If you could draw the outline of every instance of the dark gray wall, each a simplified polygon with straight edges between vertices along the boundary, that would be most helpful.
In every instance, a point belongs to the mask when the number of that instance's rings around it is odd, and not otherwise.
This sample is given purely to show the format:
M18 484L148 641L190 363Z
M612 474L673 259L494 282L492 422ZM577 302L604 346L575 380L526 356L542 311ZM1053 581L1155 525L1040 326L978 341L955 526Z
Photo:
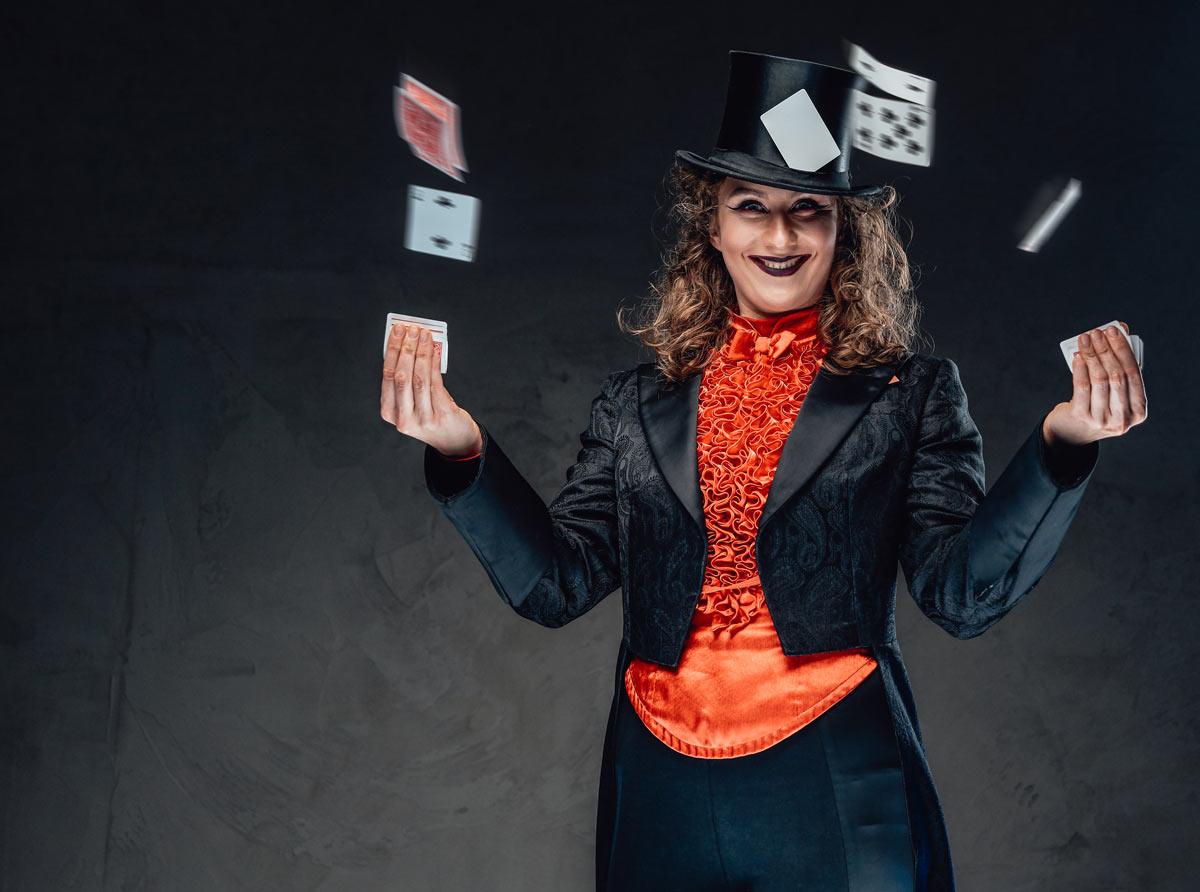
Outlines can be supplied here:
M839 62L842 36L937 81L937 151L932 169L866 163L903 192L927 333L961 368L993 481L1036 422L1071 390L1057 341L1118 316L1147 342L1148 423L1102 445L1100 463L1055 566L1018 610L978 641L956 643L919 615L901 591L900 630L964 890L1184 889L1195 875L1197 575L1194 218L1196 4L971 9L784 3L546 6L535 16L450 4L250 5L229 2L126 7L76 3L7 13L2 371L5 414L1 564L0 890L589 890L597 771L620 631L618 598L554 633L525 622L505 608L422 486L419 449L377 417L382 318L391 310L448 319L454 340L451 392L491 427L543 495L560 485L602 376L640 358L612 321L617 305L638 299L658 258L652 226L661 178L676 148L708 149L717 131L729 48ZM484 201L478 261L468 266L402 250L405 185L459 187L414 159L393 131L390 90L401 65L461 102L469 191ZM1080 177L1084 198L1040 255L1019 253L1013 227L1038 184L1056 174Z

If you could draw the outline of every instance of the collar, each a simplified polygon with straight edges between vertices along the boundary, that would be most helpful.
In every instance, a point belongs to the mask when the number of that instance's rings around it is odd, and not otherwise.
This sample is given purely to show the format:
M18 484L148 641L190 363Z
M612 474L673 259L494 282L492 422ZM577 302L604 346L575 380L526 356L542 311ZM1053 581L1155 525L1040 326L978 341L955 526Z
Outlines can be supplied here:
M751 359L758 354L767 354L772 361L786 352L793 340L806 339L818 333L819 302L791 312L761 319L747 317L731 311L730 316L731 335L725 344L729 357L735 360Z

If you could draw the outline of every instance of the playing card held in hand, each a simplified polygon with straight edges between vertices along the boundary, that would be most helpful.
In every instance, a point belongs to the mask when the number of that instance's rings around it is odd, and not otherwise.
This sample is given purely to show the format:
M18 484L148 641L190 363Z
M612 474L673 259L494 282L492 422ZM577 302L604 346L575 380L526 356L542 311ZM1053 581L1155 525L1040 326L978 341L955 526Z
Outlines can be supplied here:
M398 323L402 326L406 324L415 324L430 331L431 339L434 344L441 344L440 371L444 376L448 367L448 330L446 322L427 318L394 313L388 313L384 339L384 354L386 358L387 345L394 325Z

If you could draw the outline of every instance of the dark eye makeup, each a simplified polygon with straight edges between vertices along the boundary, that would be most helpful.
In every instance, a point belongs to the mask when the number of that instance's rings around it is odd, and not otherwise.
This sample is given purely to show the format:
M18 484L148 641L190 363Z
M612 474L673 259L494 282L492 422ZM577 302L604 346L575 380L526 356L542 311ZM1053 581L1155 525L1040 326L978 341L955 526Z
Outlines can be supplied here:
M814 215L828 213L832 208L832 204L823 205L812 199L799 199L793 206L791 210L810 211L815 212ZM761 202L753 199L748 199L735 206L728 208L731 210L745 212L765 212L765 208Z

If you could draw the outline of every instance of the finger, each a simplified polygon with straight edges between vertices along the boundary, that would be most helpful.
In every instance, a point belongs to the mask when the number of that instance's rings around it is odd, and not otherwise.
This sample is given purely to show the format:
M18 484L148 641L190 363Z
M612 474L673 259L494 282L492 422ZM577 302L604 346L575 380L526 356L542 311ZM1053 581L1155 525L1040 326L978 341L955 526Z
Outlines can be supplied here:
M416 325L406 325L404 338L401 343L398 359L393 374L396 397L396 424L398 429L402 429L410 423L414 410L412 384L418 328Z
M384 361L384 374L390 378L394 372L405 333L405 325L398 322L392 325L385 350Z
M1088 331L1079 336L1079 353L1087 367L1087 396L1083 404L1089 416L1095 420L1102 420L1108 402L1107 389L1107 376L1091 342L1091 336Z
M1106 427L1117 427L1123 430L1127 425L1128 396L1127 391L1127 373L1117 352L1118 345L1128 351L1128 346L1124 338L1112 325L1101 332L1098 342L1094 336L1097 353L1101 360L1109 385L1108 417L1106 419Z
M1072 367L1073 387L1072 406L1080 405L1086 408L1090 406L1091 394L1089 373L1087 363L1081 352L1077 350L1073 356Z
M392 424L396 423L395 412L396 408L395 387L393 376L400 348L400 344L404 333L402 324L394 323L390 331L385 351L381 395L381 414L382 418Z
M1128 425L1137 424L1145 419L1147 412L1147 401L1144 383L1134 352L1125 338L1115 332L1110 336L1110 342L1125 374L1125 396L1124 403L1128 410L1128 416L1123 422ZM1121 324L1128 332L1128 326Z
M441 360L443 344L439 342L433 345L433 354L430 365L430 400L435 419L444 413L456 407L456 403L445 388L441 370Z
M433 421L433 413L430 400L430 366L433 353L432 342L429 330L420 328L415 357L412 388L415 413L419 423L424 427L431 425Z

